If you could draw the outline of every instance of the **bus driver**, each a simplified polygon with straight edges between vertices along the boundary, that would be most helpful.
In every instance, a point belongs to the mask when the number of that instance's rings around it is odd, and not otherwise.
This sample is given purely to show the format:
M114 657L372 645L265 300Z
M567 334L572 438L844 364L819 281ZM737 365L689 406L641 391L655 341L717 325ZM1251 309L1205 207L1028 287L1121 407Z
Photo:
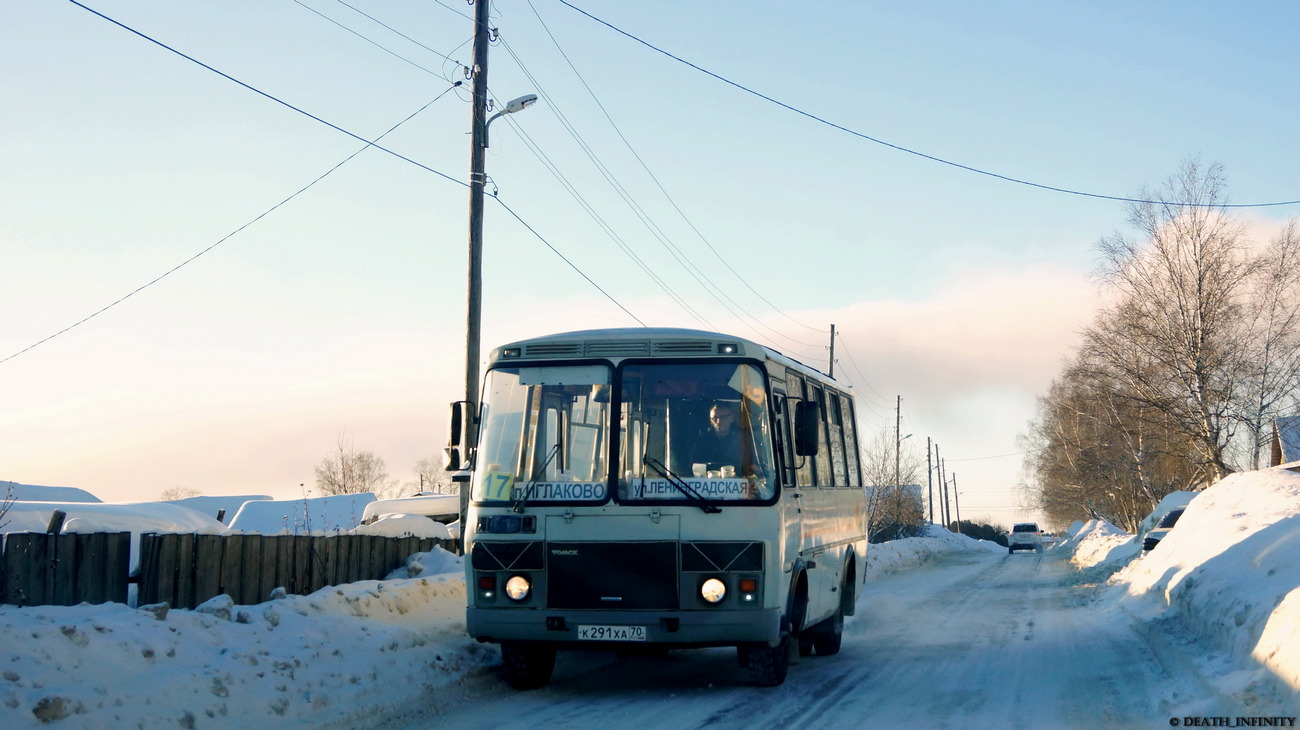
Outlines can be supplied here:
M727 465L739 467L741 459L741 433L736 421L735 406L729 402L719 401L709 411L709 425L695 439L691 454L691 464L706 464L706 469L715 470Z

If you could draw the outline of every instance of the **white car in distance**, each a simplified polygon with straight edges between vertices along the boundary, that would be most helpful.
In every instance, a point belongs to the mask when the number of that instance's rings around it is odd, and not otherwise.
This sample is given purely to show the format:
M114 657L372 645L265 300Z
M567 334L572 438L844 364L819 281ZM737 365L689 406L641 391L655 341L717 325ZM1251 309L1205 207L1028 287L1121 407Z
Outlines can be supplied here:
M1043 549L1043 537L1041 531L1036 523L1016 523L1008 534L1008 544L1009 554L1013 554L1018 550L1033 550L1040 553Z

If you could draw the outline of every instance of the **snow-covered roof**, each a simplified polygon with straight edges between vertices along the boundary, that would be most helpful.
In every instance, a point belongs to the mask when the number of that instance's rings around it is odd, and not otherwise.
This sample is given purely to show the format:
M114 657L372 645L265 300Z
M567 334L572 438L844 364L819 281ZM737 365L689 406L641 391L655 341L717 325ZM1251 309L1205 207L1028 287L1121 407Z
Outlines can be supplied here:
M226 524L230 524L236 514L245 502L252 501L269 501L273 498L268 495L236 495L234 496L199 496L170 501L166 503L180 505L203 513L215 518L220 511L224 510L224 517L221 521Z
M395 514L402 514L432 516L459 515L460 501L459 495L431 494L402 498L376 500L365 506L363 521L369 521L382 515Z
M365 493L292 500L251 501L244 503L229 524L230 530L256 534L302 534L347 532L361 524L365 507L376 500L374 493Z
M51 486L30 485L9 481L0 481L0 503L7 498L17 501L42 502L76 502L97 503L102 501L89 492L80 488Z
M144 532L220 534L226 531L224 526L213 518L183 506L156 502L91 503L79 502L27 502L11 503L3 518L3 532L46 532L54 510L63 511L65 515L62 532L67 533L118 532L129 531L137 535Z

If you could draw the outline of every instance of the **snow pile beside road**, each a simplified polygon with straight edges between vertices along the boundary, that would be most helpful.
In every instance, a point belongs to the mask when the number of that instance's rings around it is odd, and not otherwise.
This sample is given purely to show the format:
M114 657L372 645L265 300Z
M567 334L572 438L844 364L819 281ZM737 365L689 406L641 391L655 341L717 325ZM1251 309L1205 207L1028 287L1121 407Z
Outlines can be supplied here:
M1300 553L1300 475L1281 468L1233 474L1198 495L1170 533L1155 548L1114 575L1112 581L1157 610L1173 608L1195 632L1240 656L1252 656L1293 688L1300 691L1300 563L1295 556Z
M1085 523L1071 534L1068 539L1059 543L1056 549L1070 553L1070 561L1079 568L1089 568L1100 565L1127 562L1140 552L1141 546L1136 536L1131 535L1105 520L1097 519Z
M1007 548L989 541L977 540L930 524L924 537L908 538L868 545L865 576L869 578L879 575L917 567L932 561L941 556L959 552L1003 551Z
M467 637L464 624L465 586L459 557L426 553L423 562L449 570L447 575L402 580L361 582L252 606L235 606L222 595L191 611L135 610L119 604L24 608L0 607L0 724L9 729L38 727L50 723L70 727L317 727L340 721L361 727L375 717L408 707L428 708L467 676L500 662L498 652Z

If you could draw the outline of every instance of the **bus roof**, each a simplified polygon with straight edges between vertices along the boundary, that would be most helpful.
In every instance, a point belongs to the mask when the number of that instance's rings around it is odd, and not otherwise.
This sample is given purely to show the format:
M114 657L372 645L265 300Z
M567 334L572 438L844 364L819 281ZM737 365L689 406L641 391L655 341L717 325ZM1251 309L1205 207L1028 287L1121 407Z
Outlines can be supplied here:
M490 365L508 362L548 359L587 358L618 359L630 357L663 356L683 357L698 356L739 355L762 360L770 359L821 380L836 381L828 375L768 347L742 337L709 331L681 328L638 327L583 330L545 335L509 343L493 349L489 361ZM728 344L737 347L733 353L723 350Z

